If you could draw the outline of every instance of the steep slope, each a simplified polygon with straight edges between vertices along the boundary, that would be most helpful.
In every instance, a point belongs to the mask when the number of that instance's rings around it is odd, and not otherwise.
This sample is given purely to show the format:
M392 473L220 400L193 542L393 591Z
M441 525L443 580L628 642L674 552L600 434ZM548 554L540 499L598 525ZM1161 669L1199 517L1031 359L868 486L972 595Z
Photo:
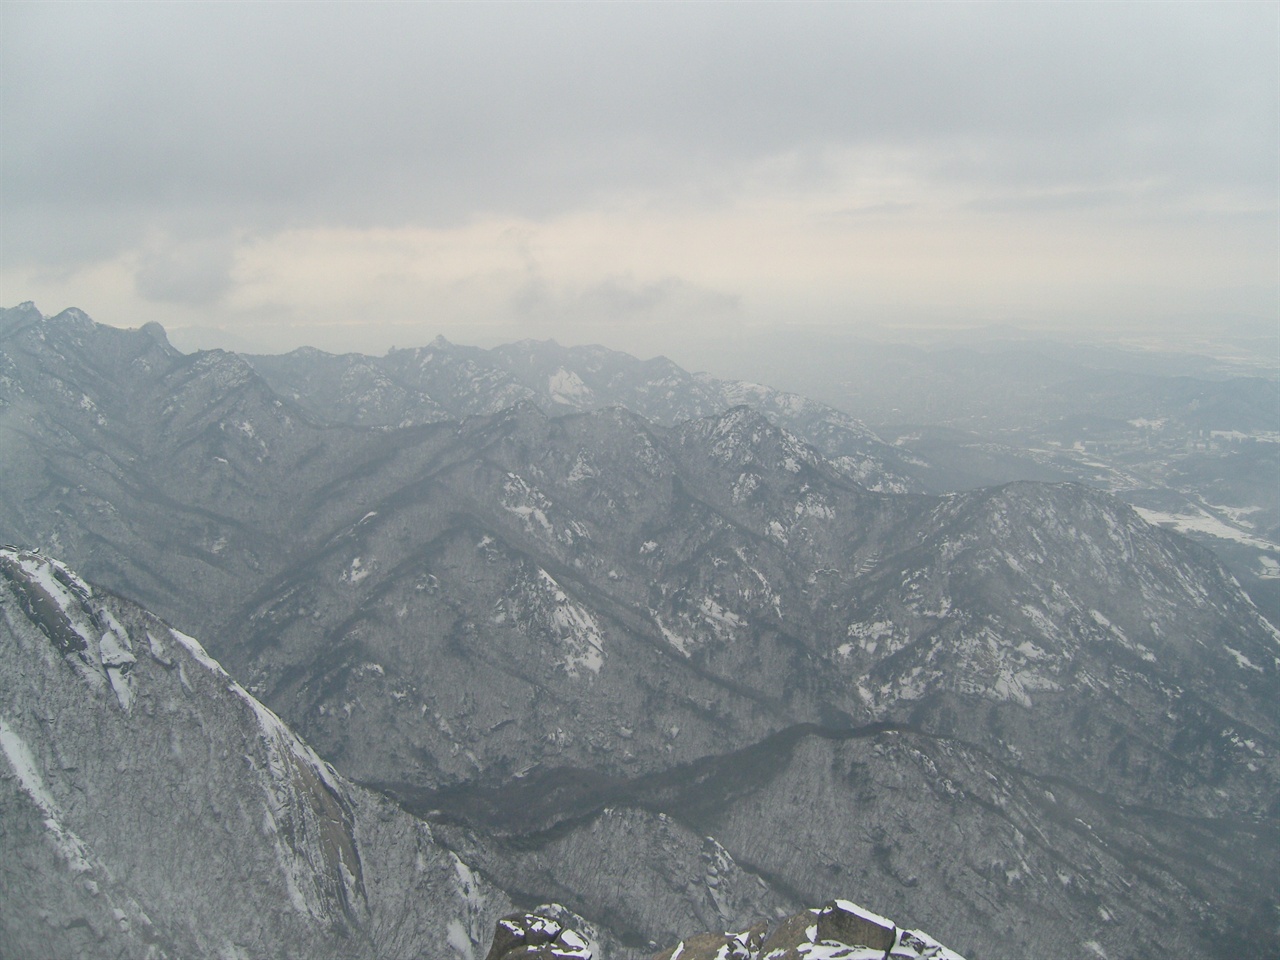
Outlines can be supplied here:
M0 684L5 692L0 713L0 804L5 828L0 837L0 952L7 956L297 956L328 957L445 955L471 956L510 901L434 840L429 829L380 798L345 781L209 658L197 642L127 602L93 588L65 567L38 554L0 549Z
M574 894L610 883L612 898L593 923L555 904L537 909L582 929L597 960L643 956L667 930L737 924L780 913L792 903L754 873L742 870L722 846L663 816L620 811L609 829L567 833L553 856L544 848L537 863L515 846L445 818L432 827L340 776L205 653L200 644L139 607L90 585L62 564L36 553L0 547L0 685L6 696L0 715L0 804L6 829L0 834L0 950L7 956L142 956L475 957L496 917L510 909L513 898L491 881L496 876L511 883L515 900L534 905L538 891Z

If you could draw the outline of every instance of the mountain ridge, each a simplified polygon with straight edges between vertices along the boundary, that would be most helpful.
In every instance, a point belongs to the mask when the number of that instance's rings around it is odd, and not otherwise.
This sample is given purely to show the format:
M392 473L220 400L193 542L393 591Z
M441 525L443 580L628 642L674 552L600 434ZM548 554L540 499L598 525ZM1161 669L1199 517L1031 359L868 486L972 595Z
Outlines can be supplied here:
M469 891L458 885L470 870L391 805L343 779L206 654L200 644L146 612L94 588L55 560L7 547L0 550L0 599L4 637L0 660L6 694L0 737L8 767L4 772L6 895L0 914L0 943L14 955L92 956L110 950L145 956L281 954L302 951L312 956L375 956L418 951L454 924L478 945L510 901L486 883Z
M1176 534L1152 526L1114 497L1078 486L1022 483L944 497L872 491L759 411L734 406L668 427L617 407L553 417L530 401L489 414L399 428L322 423L277 394L245 361L224 354L172 357L149 335L85 326L77 318L0 340L0 436L7 451L0 538L62 548L80 569L176 618L346 776L398 791L466 861L510 891L537 888L611 930L628 951L691 929L727 928L734 910L822 902L843 882L836 868L864 870L868 901L940 933L967 953L1078 953L1077 928L1108 950L1125 951L1121 926L1155 948L1203 953L1270 942L1264 915L1280 768L1277 637L1213 557ZM463 818L423 798L454 796L461 810L488 789L563 826L543 836ZM786 751L772 739L789 730L848 730L879 723L895 727L860 739L799 735ZM735 893L716 899L709 835L727 852ZM661 787L672 770L725 773L685 789Z

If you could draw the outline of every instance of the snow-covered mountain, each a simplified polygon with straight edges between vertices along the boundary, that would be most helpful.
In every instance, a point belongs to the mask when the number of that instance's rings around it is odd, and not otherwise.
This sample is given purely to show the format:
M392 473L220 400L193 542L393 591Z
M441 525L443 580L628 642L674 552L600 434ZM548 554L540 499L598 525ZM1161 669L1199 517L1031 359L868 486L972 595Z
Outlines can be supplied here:
M59 562L31 552L5 548L0 550L0 744L7 765L0 767L0 810L4 811L0 850L0 951L6 956L244 956L376 957L424 955L449 938L478 951L511 901L436 841L428 828L384 799L342 778L190 638L139 608L90 585Z
M5 956L140 956L475 957L492 940L491 955L507 955L504 946L545 943L568 959L599 960L631 953L604 931L557 904L540 905L524 924L515 924L509 896L445 845L432 826L341 776L207 654L201 645L143 609L91 585L60 562L33 552L0 547L0 678L7 696L0 717L0 802L5 828L0 835L0 948ZM764 918L755 929L794 939L794 921L770 921L758 878L742 884L742 872L721 848L697 838L694 847L711 844L710 891L738 912L720 910L715 919ZM851 904L827 920L826 939L857 930L925 949L921 956L952 956L923 933L898 929ZM679 869L688 838L666 845L667 869ZM694 922L686 905L677 902L670 918ZM482 851L490 841L469 834L469 846Z
M706 373L690 373L662 356L645 361L599 346L563 347L553 341L523 341L489 350L460 346L439 337L427 347L393 351L384 357L327 354L307 347L281 356L255 356L246 358L277 392L296 401L317 419L333 423L397 426L497 413L517 403L528 402L554 415L621 406L663 426L720 413L735 406L747 405L764 415L770 422L806 439L847 475L872 489L901 492L914 488L911 474L919 463L878 438L867 426L849 415L805 397L755 383L718 379Z
M193 635L343 774L386 793L431 824L432 835L499 888L566 903L634 956L684 935L848 894L933 932L968 956L1128 954L1264 955L1275 943L1280 647L1273 631L1210 554L1107 495L1072 485L1018 484L946 497L874 492L768 412L740 404L665 424L615 405L552 417L541 394L489 412L485 374L430 394L488 411L456 420L452 409L362 425L275 391L253 364L230 353L178 354L158 330L112 331L76 313L49 319L19 309L0 318L0 538L48 549Z

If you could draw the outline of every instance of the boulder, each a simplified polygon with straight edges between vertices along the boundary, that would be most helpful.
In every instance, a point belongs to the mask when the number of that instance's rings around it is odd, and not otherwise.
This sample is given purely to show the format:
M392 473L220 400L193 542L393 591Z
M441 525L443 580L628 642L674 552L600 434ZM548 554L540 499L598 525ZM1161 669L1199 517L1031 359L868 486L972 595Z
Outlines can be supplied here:
M486 960L593 960L593 955L586 940L575 932L554 919L530 913L513 913L499 920L496 925L494 939Z
M862 946L887 952L893 948L897 939L897 927L893 922L864 909L847 900L833 900L818 911L816 941L832 941L851 946Z
M749 960L815 960L819 958L842 958L887 957L898 941L898 930L893 922L868 911L847 900L833 900L821 908L807 910L783 920L771 933L757 954L750 955Z

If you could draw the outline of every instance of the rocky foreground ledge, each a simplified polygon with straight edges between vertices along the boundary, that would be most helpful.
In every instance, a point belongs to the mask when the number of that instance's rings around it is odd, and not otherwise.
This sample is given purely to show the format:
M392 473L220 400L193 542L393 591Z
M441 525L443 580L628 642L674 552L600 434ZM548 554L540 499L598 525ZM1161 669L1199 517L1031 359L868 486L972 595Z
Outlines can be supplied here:
M820 908L809 909L780 921L761 920L743 932L703 933L656 953L652 960L964 960L961 956L920 931L900 929L891 921L846 900L834 900ZM487 960L598 960L589 941L556 919L534 913L516 913L499 920Z

